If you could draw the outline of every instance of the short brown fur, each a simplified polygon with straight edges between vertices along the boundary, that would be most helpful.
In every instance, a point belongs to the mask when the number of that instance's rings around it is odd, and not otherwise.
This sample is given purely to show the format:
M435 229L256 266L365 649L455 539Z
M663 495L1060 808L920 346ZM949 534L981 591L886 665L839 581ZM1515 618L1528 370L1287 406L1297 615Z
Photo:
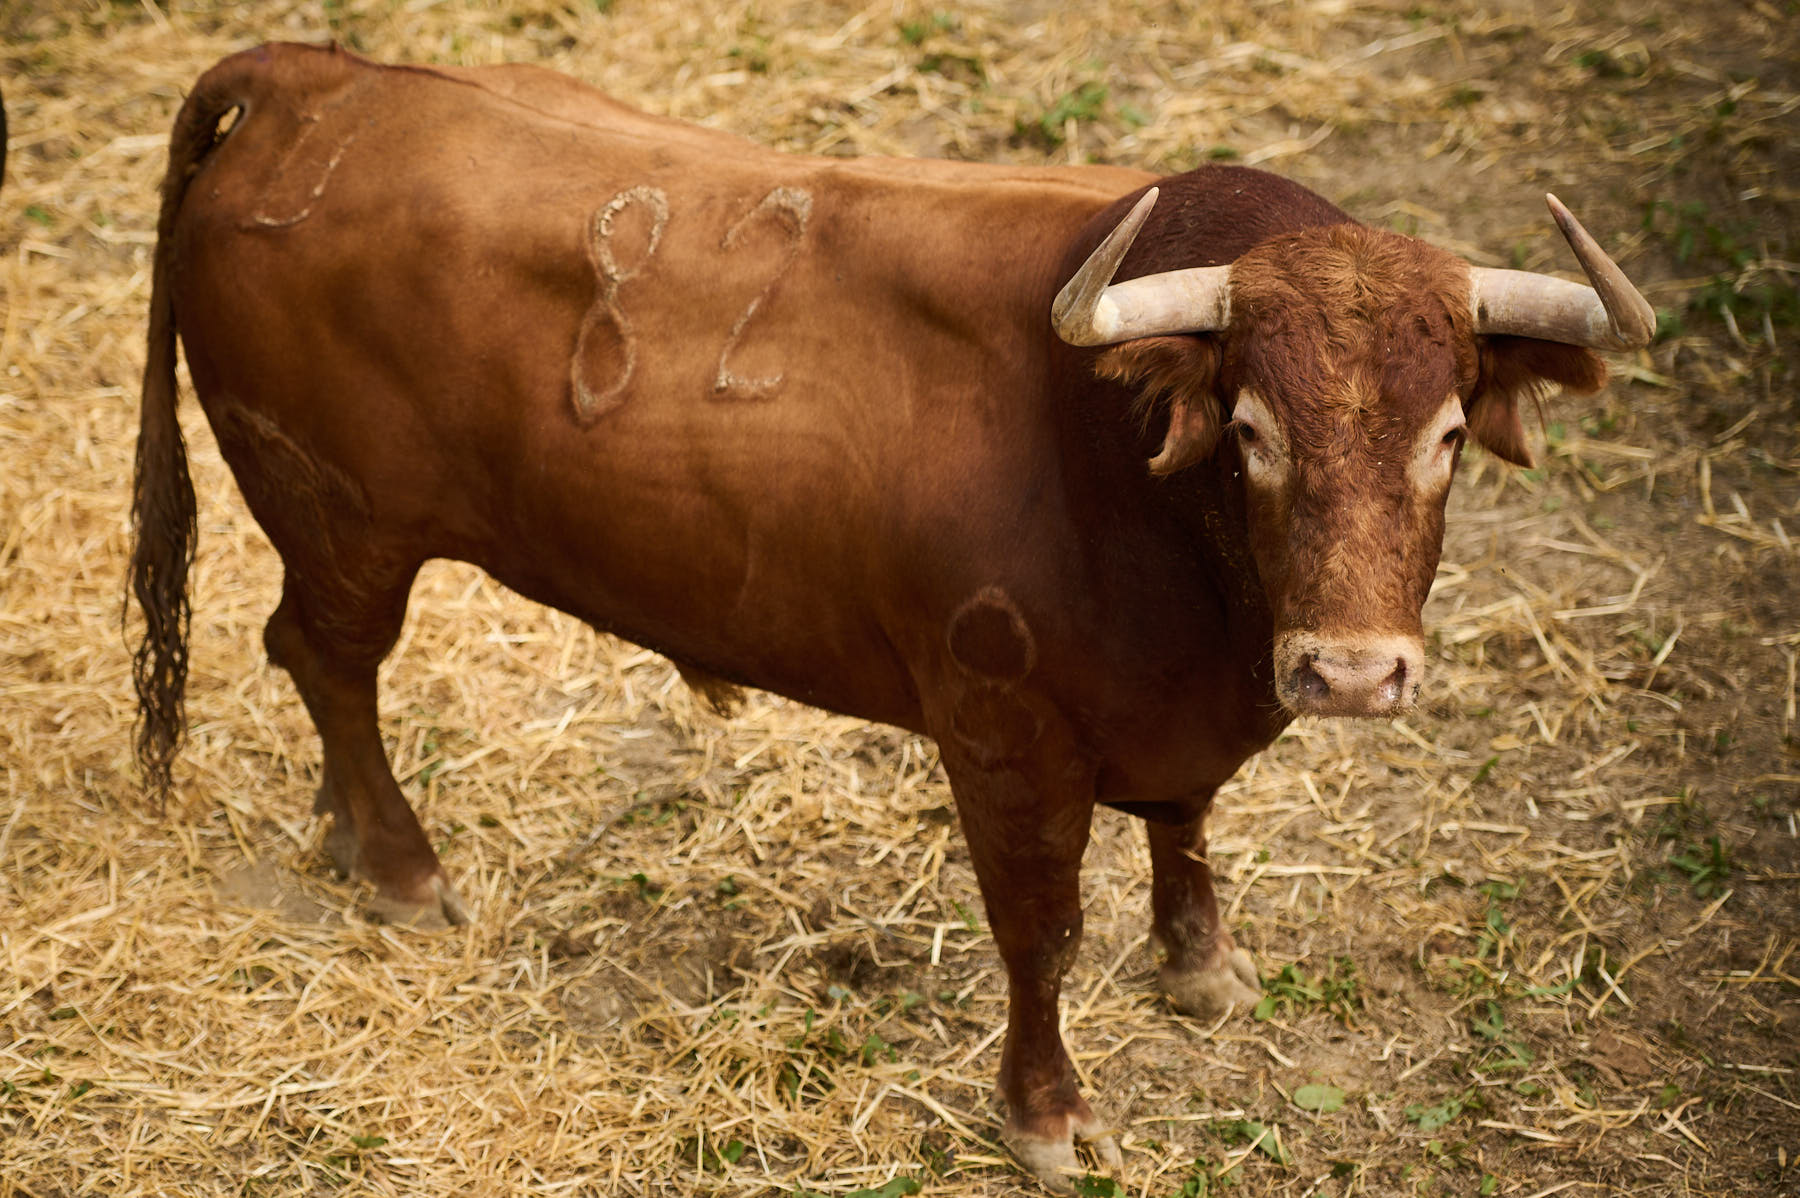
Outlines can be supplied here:
M1252 522L1252 546L1276 611L1276 630L1365 630L1409 634L1419 632L1418 613L1436 567L1442 534L1442 495L1413 496L1405 478L1414 432L1453 394L1468 395L1477 377L1477 346L1468 305L1468 274L1461 260L1413 239L1349 223L1275 237L1239 259L1232 271L1232 326L1227 336L1226 393L1248 388L1272 404L1287 433L1297 485Z
M781 156L708 130L641 115L549 71L385 68L335 50L271 45L228 58L199 80L176 122L159 226L135 493L132 589L148 621L137 663L141 762L152 791L166 791L181 726L194 503L174 404L177 329L200 401L287 572L264 642L299 690L324 746L318 799L333 860L370 880L390 916L469 918L391 772L376 720L376 668L397 637L414 573L432 555L472 561L519 592L668 655L709 699L748 684L937 737L1009 982L1004 1135L1030 1169L1053 1181L1084 1137L1116 1161L1117 1148L1081 1094L1058 1029L1057 995L1082 931L1079 869L1094 805L1106 803L1152 820L1153 930L1169 956L1161 980L1182 1009L1210 1019L1254 995L1252 968L1220 921L1201 827L1215 790L1286 725L1271 658L1278 627L1415 628L1442 532L1443 495L1406 492L1398 453L1451 392L1500 410L1540 379L1595 381L1580 355L1477 342L1467 324L1467 269L1436 249L1363 227L1303 188L1255 170L1212 167L1173 177L1121 275L1238 262L1234 325L1224 335L1165 338L1096 355L1055 341L1047 320L1055 290L1152 180L1140 171ZM1251 386L1278 411L1295 459L1280 495L1245 486L1238 442L1219 434L1236 396ZM257 223L273 178L323 118L357 135L330 141L295 220ZM667 199L666 227L629 265L599 253L605 214L651 193ZM733 223L766 204L795 218L734 242ZM1504 418L1485 416L1476 436L1507 436Z

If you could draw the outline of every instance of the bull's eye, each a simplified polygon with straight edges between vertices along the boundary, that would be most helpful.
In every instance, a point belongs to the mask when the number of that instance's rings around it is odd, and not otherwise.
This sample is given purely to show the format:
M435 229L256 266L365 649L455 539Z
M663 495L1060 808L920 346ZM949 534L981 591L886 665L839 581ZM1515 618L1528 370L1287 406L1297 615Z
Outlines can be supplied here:
M1446 433L1442 439L1442 445L1448 448L1454 449L1459 447L1463 441L1466 433L1466 426L1457 426Z
M1281 487L1287 474L1286 445L1283 426L1270 409L1258 396L1246 390L1240 394L1228 426L1234 434L1242 461L1253 483L1260 488Z

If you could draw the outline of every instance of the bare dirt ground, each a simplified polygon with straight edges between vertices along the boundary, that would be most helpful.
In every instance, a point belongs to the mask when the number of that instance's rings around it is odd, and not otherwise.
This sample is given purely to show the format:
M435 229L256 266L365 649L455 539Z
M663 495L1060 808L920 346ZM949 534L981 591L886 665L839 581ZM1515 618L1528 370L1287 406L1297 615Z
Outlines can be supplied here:
M1551 399L1536 470L1467 460L1431 605L1436 674L1420 710L1390 724L1301 723L1222 795L1214 848L1234 928L1267 979L1264 1008L1208 1030L1174 1015L1153 991L1146 848L1129 819L1100 817L1086 872L1087 938L1066 990L1065 1028L1088 1092L1125 1132L1124 1194L1773 1195L1800 1192L1800 752L1795 742L1800 472L1798 166L1800 11L1791 0L1683 4L1417 3L914 3L376 0L250 3L9 0L0 10L0 70L12 131L0 221L0 1194L863 1194L1031 1192L997 1147L990 1099L1005 988L931 743L762 696L729 723L700 710L663 661L524 602L460 565L429 569L383 683L385 723L398 773L479 919L438 936L373 925L324 863L310 809L317 743L290 686L260 649L279 574L191 402L186 405L201 512L189 744L167 812L147 808L128 758L132 707L119 614L148 264L167 127L186 85L217 56L263 39L337 37L377 57L429 62L546 61L641 105L794 149L1186 167L1211 158L1260 164L1303 180L1365 219L1415 232L1485 264L1571 271L1539 200L1555 189L1602 238L1664 313L1664 334L1593 400Z

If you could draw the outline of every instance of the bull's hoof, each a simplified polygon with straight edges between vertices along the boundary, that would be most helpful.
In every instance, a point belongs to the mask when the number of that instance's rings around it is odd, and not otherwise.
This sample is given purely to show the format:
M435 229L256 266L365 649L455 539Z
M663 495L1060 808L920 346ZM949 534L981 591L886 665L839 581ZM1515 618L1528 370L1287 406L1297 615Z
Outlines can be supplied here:
M366 905L366 914L378 921L423 931L436 931L473 922L474 912L442 874L433 875L413 896L397 896L378 892Z
M1239 1007L1252 1008L1261 998L1261 986L1252 958L1243 949L1233 948L1227 951L1215 952L1203 967L1181 969L1172 962L1163 966L1159 976L1160 984L1178 1010L1197 1019L1210 1022L1223 1018Z
M1093 1174L1118 1176L1123 1173L1123 1158L1115 1134L1090 1116L1084 1119L1069 1119L1068 1128L1060 1138L1045 1135L1017 1126L1010 1118L1002 1131L1001 1139L1023 1168L1037 1178L1048 1191L1058 1194L1077 1194L1077 1184L1083 1177ZM1076 1150L1077 1141L1084 1144L1097 1162L1098 1168L1090 1169L1081 1163Z

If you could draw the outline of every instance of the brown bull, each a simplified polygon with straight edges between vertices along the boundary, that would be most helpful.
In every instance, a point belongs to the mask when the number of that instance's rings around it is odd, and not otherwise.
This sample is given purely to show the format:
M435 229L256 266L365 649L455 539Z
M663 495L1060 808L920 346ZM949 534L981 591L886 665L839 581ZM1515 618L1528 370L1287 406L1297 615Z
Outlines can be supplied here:
M202 78L176 121L161 214L136 486L133 585L149 624L138 662L141 756L151 788L164 793L181 729L194 506L174 404L177 328L202 406L248 505L284 560L285 590L265 632L270 659L291 673L324 741L320 810L335 863L372 883L388 916L469 918L390 772L377 727L376 667L395 642L416 570L432 556L472 561L513 589L667 655L709 695L747 684L936 737L1011 986L1001 1080L1007 1143L1053 1185L1074 1164L1077 1138L1116 1166L1117 1143L1081 1096L1058 1032L1058 989L1081 936L1078 870L1096 802L1147 820L1163 985L1181 1009L1210 1016L1257 995L1255 969L1219 922L1201 823L1217 788L1297 714L1391 715L1414 701L1423 671L1420 611L1439 556L1445 498L1465 434L1510 461L1525 458L1519 400L1552 383L1592 391L1605 375L1590 346L1642 344L1649 332L1643 301L1565 212L1557 215L1598 289L1468 265L1416 240L1364 227L1305 189L1256 171L1217 166L1158 181L1138 171L790 156L629 109L543 70L394 69L331 50L275 45L229 58Z

